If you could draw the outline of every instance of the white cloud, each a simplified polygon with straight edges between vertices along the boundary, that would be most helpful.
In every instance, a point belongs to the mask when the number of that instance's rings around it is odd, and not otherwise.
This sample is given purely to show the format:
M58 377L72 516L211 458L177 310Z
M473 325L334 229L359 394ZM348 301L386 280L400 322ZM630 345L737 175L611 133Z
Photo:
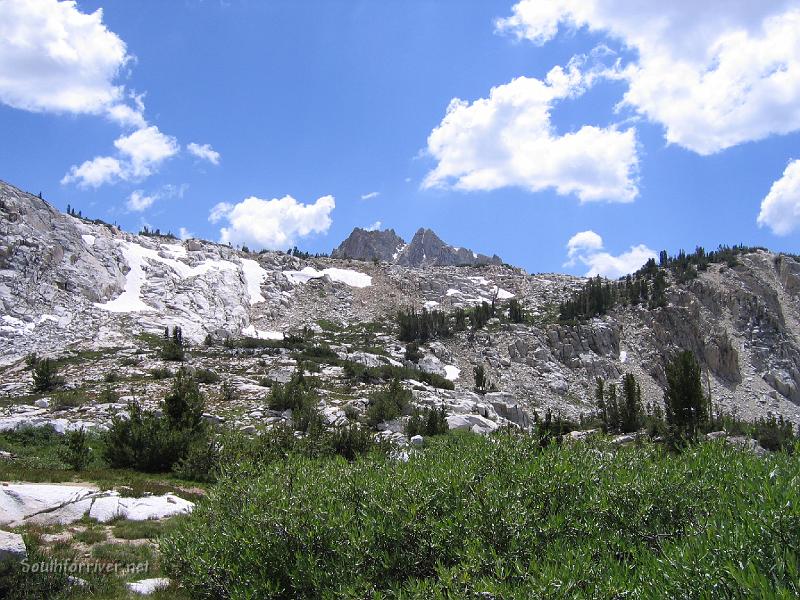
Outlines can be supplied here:
M210 211L208 219L212 224L216 224L218 222L233 210L233 205L229 203L225 202L220 202L212 207Z
M615 256L603 250L604 246L602 237L593 231L589 230L574 235L567 243L568 259L564 266L570 267L575 265L578 260L589 268L585 274L588 278L597 275L614 279L636 271L651 258L656 258L656 254L653 250L642 244L633 246L627 251Z
M786 168L781 178L773 183L769 192L762 202L760 212L757 219L758 225L762 227L766 225L777 235L787 235L800 227L800 160L793 160Z
M141 212L149 208L157 201L177 197L181 199L188 188L188 184L183 184L179 186L168 184L161 187L157 192L151 193L146 193L142 190L136 190L131 193L126 204L128 210L132 211Z
M215 223L224 218L229 225L220 229L220 239L222 243L243 244L257 248L281 249L294 245L299 238L315 233L326 233L332 222L330 214L335 207L335 199L330 195L322 197L312 204L302 204L289 195L279 199L266 200L255 197L250 197L234 205L227 203L219 203L210 210L209 222Z
M155 201L156 197L151 195L149 196L139 189L131 193L127 202L127 206L129 210L141 212L150 207Z
M119 137L113 144L119 152L119 157L100 156L85 162L78 166L72 166L67 174L61 180L62 185L74 182L81 187L96 187L121 180L128 181L136 181L147 177L157 170L164 161L178 153L180 147L174 137L162 134L156 126L150 126L135 131L131 134Z
M457 98L452 100L442 121L428 137L427 152L439 162L426 176L422 187L452 187L462 190L491 190L508 186L518 186L534 192L552 188L562 195L576 194L582 202L601 200L623 202L632 201L638 194L636 175L638 164L635 130L585 125L578 130L558 135L550 119L551 110L558 101L579 96L592 84L596 73L582 74L579 60L573 60L566 71L557 65L543 80L523 76L491 89L489 96L470 103Z
M670 2L642 2L638 0L521 0L513 9L512 16L497 21L496 28L541 45L555 37L560 27L574 29L583 27L606 33L637 53L639 57L621 73L629 86L622 103L664 126L667 141L704 155L714 153L734 145L800 129L800 12L800 2L793 0L750 1L746 0L674 0Z
M76 181L80 187L98 187L104 184L113 182L122 177L123 169L121 163L116 158L110 157L97 157L93 159L86 161L79 166L73 165L68 173L62 178L61 183L63 185Z
M179 237L181 240L185 240L190 239L194 237L194 234L184 227L180 227L179 230Z
M603 240L595 231L587 230L576 234L569 240L567 245L569 261L564 266L573 266L577 255L590 251L597 251L603 249Z
M210 144L204 144L202 145L192 142L186 146L189 153L201 159L206 160L214 165L218 165L220 160L220 154L213 149Z
M123 126L137 128L143 128L147 126L142 110L137 109L125 104L118 104L111 107L109 107L106 114L112 120Z
M178 153L180 147L174 137L166 135L160 132L157 126L149 126L115 140L114 145L129 161L130 176L125 178L140 178L148 176L159 167L162 162Z
M362 200L367 200L375 198L379 196L380 192L375 191L364 194L360 196Z
M78 10L75 2L58 2L54 0L3 0L0 4L0 21L3 25L3 33L0 37L0 101L15 108L38 112L45 111L100 114L123 101L124 87L113 84L119 71L130 58L124 42L104 26L102 8L88 15Z
M373 223L365 228L367 232L368 231L376 231L380 229L383 223L379 220Z

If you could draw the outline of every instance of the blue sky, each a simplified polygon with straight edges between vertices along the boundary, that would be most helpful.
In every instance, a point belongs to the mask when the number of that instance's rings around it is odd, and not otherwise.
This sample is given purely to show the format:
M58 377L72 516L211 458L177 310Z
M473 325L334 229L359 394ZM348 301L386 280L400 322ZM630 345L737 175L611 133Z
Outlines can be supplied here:
M136 232L143 224L252 247L299 247L312 252L329 252L357 226L391 227L408 240L419 226L431 227L450 243L499 256L530 271L598 272L617 277L657 250L741 243L800 253L800 85L800 1L780 0L758 9L745 2L677 0L669 9L630 10L633 0L414 1L313 1L57 2L53 0L1 0L0 19L13 32L0 40L0 177L63 208L68 205Z

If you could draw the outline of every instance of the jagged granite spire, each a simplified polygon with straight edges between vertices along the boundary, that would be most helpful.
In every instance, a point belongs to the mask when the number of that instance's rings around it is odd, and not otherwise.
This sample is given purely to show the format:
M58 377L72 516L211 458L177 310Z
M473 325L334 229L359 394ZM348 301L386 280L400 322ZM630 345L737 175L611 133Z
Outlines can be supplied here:
M420 228L413 237L411 243L407 244L392 229L381 231L369 231L356 227L351 234L332 254L332 258L348 258L367 261L376 260L412 267L490 264L502 264L502 260L496 255L491 257L475 253L468 249L450 246L440 239L437 234L430 229Z

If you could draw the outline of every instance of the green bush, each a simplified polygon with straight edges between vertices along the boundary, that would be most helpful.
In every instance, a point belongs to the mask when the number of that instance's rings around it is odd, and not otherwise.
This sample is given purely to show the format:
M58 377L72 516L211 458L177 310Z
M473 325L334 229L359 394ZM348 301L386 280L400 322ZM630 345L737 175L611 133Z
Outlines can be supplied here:
M162 346L160 352L160 356L162 360L179 362L185 360L185 352L182 346L171 340L166 340Z
M159 543L164 570L196 598L568 598L795 598L800 594L800 496L798 459L781 453L764 460L720 443L699 444L676 454L648 444L615 450L572 444L541 446L535 437L496 436L491 439L458 435L441 438L403 464L375 457L350 462L337 458L313 459L291 455L252 471L247 478L231 473Z
M177 461L173 468L177 476L183 479L209 483L216 482L220 465L220 445L216 440L202 437L189 445L185 455Z
M373 427L382 422L389 421L398 417L406 410L412 398L412 394L410 390L405 389L402 385L399 378L394 378L384 389L372 394L369 405L366 412L366 419L368 424Z
M154 379L159 380L167 379L173 376L173 372L169 368L163 367L157 367L149 370L150 374Z
M197 444L207 443L207 428L203 420L204 400L193 377L181 368L176 375L172 388L164 400L162 407L163 417L156 412L142 409L138 403L132 401L128 406L128 418L115 417L110 428L104 435L104 458L113 468L130 468L147 472L167 472L189 455L191 449Z
M310 380L304 376L302 371L298 369L292 376L289 382L285 384L281 384L276 382L271 386L267 402L269 409L277 411L284 411L288 409L295 411L304 409L317 403L318 397Z
M438 409L434 408L427 408L421 411L416 411L410 416L405 428L405 432L407 436L412 437L416 435L431 436L439 435L448 433L449 429L446 410L442 407Z
M33 354L33 371L32 375L34 392L47 392L53 390L64 383L64 379L58 375L58 371L56 363L52 360L48 358L42 359L36 359Z
M81 471L85 469L91 460L91 450L88 443L88 437L83 427L79 429L67 432L64 437L64 445L62 455L63 460L75 471Z
M194 377L198 383L207 384L214 384L220 382L220 376L214 371L210 369L204 368L198 368L195 370Z
M195 440L196 436L192 431L171 428L168 420L159 416L154 412L142 409L138 403L129 403L128 408L129 418L115 417L109 430L105 433L104 440L103 457L112 468L129 468L141 471L154 473L170 471L177 462L186 455L190 446Z

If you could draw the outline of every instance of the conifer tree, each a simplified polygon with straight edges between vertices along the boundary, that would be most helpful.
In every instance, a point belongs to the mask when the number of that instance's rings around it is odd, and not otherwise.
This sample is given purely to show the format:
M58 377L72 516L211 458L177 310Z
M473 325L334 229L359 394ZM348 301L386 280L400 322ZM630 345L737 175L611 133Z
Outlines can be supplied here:
M708 417L708 399L703 393L701 377L701 369L692 351L682 351L671 360L666 369L667 381L667 388L665 394L666 418L675 435L684 438L695 439L701 426L705 423Z

